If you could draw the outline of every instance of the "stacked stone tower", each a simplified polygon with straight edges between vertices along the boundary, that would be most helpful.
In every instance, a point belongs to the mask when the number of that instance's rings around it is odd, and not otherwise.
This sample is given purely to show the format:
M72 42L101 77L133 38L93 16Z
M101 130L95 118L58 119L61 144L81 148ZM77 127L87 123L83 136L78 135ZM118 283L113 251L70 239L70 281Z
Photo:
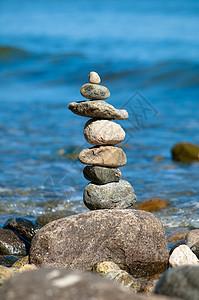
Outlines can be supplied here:
M68 105L68 108L74 113L78 115L91 118L85 125L84 130L84 136L88 143L95 146L81 151L78 158L80 162L87 165L83 171L84 177L91 182L86 187L84 193L84 203L90 210L99 209L129 208L135 203L136 199L133 188L129 182L121 179L122 174L119 168L125 165L127 161L124 151L119 147L114 146L124 141L125 136L125 132L119 124L110 120L123 120L128 118L128 112L125 110L119 110L103 100L110 98L110 93L107 88L98 84L102 81L96 72L91 72L89 76L89 83L83 85L81 89L81 93L83 97L90 100L78 102L73 102Z

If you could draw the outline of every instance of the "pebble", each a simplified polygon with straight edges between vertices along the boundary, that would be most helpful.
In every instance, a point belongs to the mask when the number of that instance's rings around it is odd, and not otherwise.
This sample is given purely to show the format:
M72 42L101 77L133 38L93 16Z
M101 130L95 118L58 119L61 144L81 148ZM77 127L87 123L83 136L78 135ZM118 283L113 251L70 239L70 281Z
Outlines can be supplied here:
M168 242L171 243L175 243L185 238L185 237L189 231L190 230L185 229L187 228L182 228L177 230L176 230L170 234L168 236Z
M161 199L155 198L154 199L150 199L143 202L136 206L137 209L143 210L151 212L154 212L164 208L168 206L168 203L165 201Z
M199 267L199 262L197 257L196 256L190 249L187 245L180 245L179 247L175 248L171 255L169 259L169 262L172 267L174 267L182 265L198 265Z
M125 286L129 288L135 292L139 292L141 287L141 285L140 281L139 281L132 276L130 274L123 270L113 270L107 273L106 273L104 277L108 279L112 280Z
M91 73L90 71L89 78L89 82L95 84L99 84L101 81L100 77L97 72L92 71Z
M12 255L25 256L29 250L30 246L30 243L26 241L21 238L16 234L10 230L5 229L1 229L0 232L0 254L7 255Z
M94 265L92 269L93 272L98 274L102 276L111 271L117 270L121 270L120 269L119 265L111 261L102 261L104 262L99 262Z
M89 165L96 165L106 167L120 167L125 165L127 161L126 155L125 155L124 151L120 148L112 146L98 146L96 147L83 149L79 154L78 158L81 163Z
M179 143L175 145L172 149L172 156L173 160L178 162L187 163L198 162L199 160L199 146L197 145L196 144L183 142L184 143Z
M106 120L101 120L91 119L85 124L84 131L84 136L88 143L92 144L93 145L115 145L120 143L124 140L125 136L125 132L120 125L112 121Z
M118 182L120 179L122 175L121 171L119 169L115 168L111 168L96 166L86 166L83 171L84 177L88 180L95 184L106 184L112 182Z
M28 264L29 264L29 256L26 256L16 261L12 266L14 268L20 269L21 268Z
M84 203L90 210L103 209L114 209L116 208L123 209L131 207L135 204L136 200L136 195L134 194L134 190L130 183L124 180L120 180L119 182L114 182L103 185L98 185L91 183L89 183L86 187L84 191Z
M109 98L110 96L110 91L105 87L97 84L87 83L82 86L80 91L82 96L85 98L93 100L104 100Z
M185 239L185 243L198 258L199 258L199 229L194 229L196 230L192 230L186 235Z
M91 101L73 102L68 104L68 109L69 109L74 113L80 116L82 116L92 118L113 119L123 120L124 119L128 119L128 111L124 110L117 109L113 106L104 101L100 100L97 101L93 100L95 101Z

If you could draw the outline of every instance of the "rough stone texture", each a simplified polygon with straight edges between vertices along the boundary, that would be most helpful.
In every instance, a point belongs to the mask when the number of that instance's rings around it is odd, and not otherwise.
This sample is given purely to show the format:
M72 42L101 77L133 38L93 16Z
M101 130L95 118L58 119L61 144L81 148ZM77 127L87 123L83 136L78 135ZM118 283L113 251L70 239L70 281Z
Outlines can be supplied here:
M180 229L179 229L175 231L168 235L168 242L171 243L175 243L185 238L185 237L189 231L190 230L188 230L184 228Z
M199 258L199 229L194 229L196 230L192 230L186 235L185 239L185 243L198 258Z
M68 108L69 109L74 113L81 116L92 118L113 119L120 119L118 120L128 119L128 112L125 110L121 110L117 109L111 105L104 101L100 100L89 101L75 102L69 103Z
M26 256L22 258L15 262L12 266L14 268L18 268L19 269L23 267L28 264L29 264L29 256Z
M11 267L14 263L18 261L19 259L13 256L6 256L0 259L0 265L7 267Z
M104 209L127 208L131 207L135 204L136 200L136 195L134 194L134 190L130 183L129 182L124 180L120 180L119 182L114 182L103 185L98 185L91 183L90 183L85 187L83 199L84 199L84 204L91 210L100 209Z
M48 223L55 220L72 215L76 214L76 213L69 210L64 210L62 211L50 212L45 214L38 217L37 218L35 222L36 222L36 224L40 226L41 227L42 227Z
M30 244L26 241L21 238L16 234L10 230L5 229L1 229L0 232L0 254L7 255L19 255L24 256L29 253L28 252L30 247Z
M106 273L104 277L108 279L112 280L125 286L132 289L135 292L139 292L141 287L141 285L140 281L132 277L130 274L123 270L113 270Z
M129 209L123 210L101 210L93 211L72 216L54 221L48 224L39 230L34 237L31 244L30 255L30 262L38 266L54 266L71 268L76 269L91 270L95 263L108 260L114 262L134 276L150 276L154 274L161 273L168 267L169 252L166 235L163 227L160 221L153 215L147 212Z
M164 208L168 206L168 203L165 201L161 199L155 198L154 199L150 199L145 201L141 203L136 206L137 209L143 210L151 212L157 211Z
M125 155L124 151L120 148L112 146L97 146L95 147L89 148L82 150L79 154L78 158L81 163L91 165L96 165L106 167L120 167L125 165L127 161L126 155Z
M102 276L111 271L118 270L120 270L120 267L118 265L111 261L103 261L105 262L100 262L95 264L92 269L93 272L97 273L97 274Z
M29 220L24 218L11 218L13 219L9 219L4 225L3 228L11 230L18 234L24 238L28 241L31 242L32 239L37 230L39 230L39 227Z
M198 265L199 267L199 262L197 256L192 252L188 246L184 245L180 245L179 247L175 248L175 249L172 253L169 259L169 262L172 267L176 267L182 265L188 265L186 264L193 265Z
M154 292L155 288L156 285L159 279L162 275L163 274L156 274L156 275L149 277L151 278L143 279L145 280L140 279L141 283L140 293L144 293L148 295Z
M93 145L115 145L120 143L124 140L125 136L125 132L119 124L109 120L101 120L91 119L85 124L84 131L84 136L88 143L92 144Z
M179 297L180 299L191 300L198 300L199 298L199 266L195 266L185 265L187 266L182 266L170 269L166 272L164 274L160 279L157 284L155 289L155 293L160 295L164 295L172 297Z
M80 91L82 96L85 98L93 100L104 100L110 97L110 91L105 87L97 84L87 83L82 86Z
M101 81L100 77L97 72L92 71L91 73L90 71L89 78L89 82L95 84L99 84Z
M115 283L90 273L84 273L76 271L70 271L62 269L41 269L19 274L6 281L1 290L1 300L23 300L21 299L31 300L35 299L40 300L52 300L56 299L63 300L115 300L171 300L171 298L163 297L138 295L121 285L116 285Z
M195 144L189 143L177 143L172 149L172 156L174 161L176 161L186 163L190 163L192 162L199 161L199 146Z
M112 182L118 182L120 179L122 175L121 171L119 169L115 168L111 168L96 166L86 166L83 171L84 176L85 178L93 183L98 184L104 184Z

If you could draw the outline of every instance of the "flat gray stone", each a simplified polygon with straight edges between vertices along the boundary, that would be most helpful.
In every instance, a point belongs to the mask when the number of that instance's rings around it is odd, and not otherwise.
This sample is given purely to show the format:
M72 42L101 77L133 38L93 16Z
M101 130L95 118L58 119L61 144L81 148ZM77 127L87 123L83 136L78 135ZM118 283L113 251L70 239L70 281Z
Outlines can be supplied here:
M92 118L113 119L120 119L118 120L128 119L128 111L124 110L117 109L113 106L104 101L100 100L97 101L93 100L94 101L89 101L73 102L68 104L68 109L69 109L74 113L80 116L82 116Z
M88 165L96 165L106 167L120 167L125 165L127 161L126 155L125 155L124 151L120 148L112 146L97 146L95 147L89 148L82 150L79 154L78 158L81 163Z
M83 171L83 173L85 178L93 183L98 184L104 184L112 182L118 182L120 179L122 174L120 170L116 168L111 168L96 166L86 166Z
M101 120L91 119L85 124L84 131L84 136L88 143L92 144L93 145L115 145L120 143L124 140L125 136L125 132L119 124L109 120Z
M134 190L130 183L129 182L124 180L120 180L119 182L114 182L103 185L98 185L91 183L89 183L86 187L84 191L84 202L87 207L91 210L102 209L108 209L123 208L123 209L131 207L135 204L136 200L136 195L134 194Z
M110 91L105 87L98 84L88 83L82 86L80 91L82 96L85 98L93 100L104 100L110 97Z

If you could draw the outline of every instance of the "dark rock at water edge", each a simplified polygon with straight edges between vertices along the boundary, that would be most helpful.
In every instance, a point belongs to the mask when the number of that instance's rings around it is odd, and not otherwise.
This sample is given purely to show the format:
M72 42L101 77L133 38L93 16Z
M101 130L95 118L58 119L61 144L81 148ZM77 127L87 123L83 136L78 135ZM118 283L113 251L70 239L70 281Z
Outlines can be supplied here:
M117 208L122 209L131 207L135 204L136 200L136 196L133 188L129 182L124 180L120 180L119 182L113 182L102 185L98 185L91 183L89 183L86 187L84 191L84 195L83 197L85 205L91 210L100 209L113 209Z
M167 270L164 274L160 279L157 284L155 288L155 293L157 294L164 295L172 297L178 297L182 299L189 300L198 300L199 298L199 266L196 266L187 265L183 266L177 267Z
M37 231L38 229L39 231L39 227L31 221L27 219L23 218L14 218L7 220L7 221L2 228L11 230L14 232L18 234L25 239L30 242Z
M48 223L55 220L69 216L76 214L75 212L68 210L64 210L62 211L50 212L40 216L38 216L35 222L35 223L41 227L42 227Z
M172 149L172 156L174 161L176 161L184 163L199 162L199 146L195 144L189 143L177 143Z
M111 168L96 166L86 166L83 171L83 173L85 178L93 183L98 184L104 184L112 182L118 182L120 179L122 174L120 170L116 168Z
M91 83L87 83L82 86L80 91L82 96L85 98L95 100L104 100L110 97L110 91L105 87L101 85Z
M1 229L0 232L0 254L7 255L13 255L24 256L28 254L30 246L30 243L18 235L13 232L13 231L5 229Z
M64 266L71 269L80 269L90 271L97 262L104 261L112 261L119 265L122 269L128 270L133 276L142 277L164 272L168 266L169 250L166 235L163 227L161 223L155 216L150 213L131 209L117 210L107 210L98 210L71 216L54 221L48 224L39 230L34 237L31 244L30 255L30 263L43 267L55 266L60 267Z
M11 267L14 263L18 261L19 259L13 256L6 256L0 259L0 265L7 267Z

